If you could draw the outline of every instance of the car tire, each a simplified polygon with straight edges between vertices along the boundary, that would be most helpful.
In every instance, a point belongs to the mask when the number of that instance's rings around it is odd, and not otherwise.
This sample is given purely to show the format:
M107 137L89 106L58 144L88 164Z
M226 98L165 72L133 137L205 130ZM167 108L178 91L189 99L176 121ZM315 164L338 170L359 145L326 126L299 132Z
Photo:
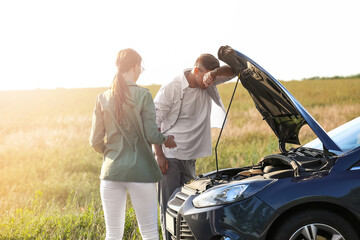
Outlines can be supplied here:
M357 233L349 222L345 219L339 215L329 211L318 209L313 209L296 213L290 216L285 217L280 223L278 227L269 239L286 240L297 240L302 239L306 240L319 239L328 239L349 240L360 239Z

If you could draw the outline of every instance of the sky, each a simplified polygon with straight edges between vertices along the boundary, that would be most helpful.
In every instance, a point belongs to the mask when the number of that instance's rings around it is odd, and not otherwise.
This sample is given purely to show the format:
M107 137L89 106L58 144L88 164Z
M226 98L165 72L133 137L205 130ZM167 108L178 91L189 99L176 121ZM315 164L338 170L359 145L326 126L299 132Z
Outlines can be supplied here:
M228 45L251 58L278 80L299 80L312 77L347 76L360 73L360 38L358 10L360 5L360 0L246 0L183 0L179 1L165 0L42 0L0 0L0 90L105 87L109 87L116 72L115 62L118 51L125 48L134 48L142 57L145 70L138 80L139 85L162 84L171 80L185 69L192 67L197 57L202 53L210 53L216 56L220 46Z

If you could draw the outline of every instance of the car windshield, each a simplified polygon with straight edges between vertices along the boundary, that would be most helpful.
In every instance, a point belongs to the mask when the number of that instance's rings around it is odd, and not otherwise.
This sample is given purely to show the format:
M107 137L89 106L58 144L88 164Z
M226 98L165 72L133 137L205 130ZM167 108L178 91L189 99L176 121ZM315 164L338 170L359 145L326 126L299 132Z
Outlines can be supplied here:
M352 120L334 129L328 133L329 137L344 151L347 151L356 148L360 146L360 117L357 118ZM303 147L313 148L321 150L323 149L323 146L320 140L318 138L304 145Z

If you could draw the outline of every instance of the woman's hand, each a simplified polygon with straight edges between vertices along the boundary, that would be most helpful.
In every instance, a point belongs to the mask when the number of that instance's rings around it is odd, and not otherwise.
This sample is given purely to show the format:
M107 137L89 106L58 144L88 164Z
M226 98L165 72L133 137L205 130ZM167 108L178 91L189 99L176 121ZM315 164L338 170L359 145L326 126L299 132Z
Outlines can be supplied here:
M168 135L167 138L167 139L164 144L166 148L173 148L177 147L177 145L174 139L176 138L172 135Z

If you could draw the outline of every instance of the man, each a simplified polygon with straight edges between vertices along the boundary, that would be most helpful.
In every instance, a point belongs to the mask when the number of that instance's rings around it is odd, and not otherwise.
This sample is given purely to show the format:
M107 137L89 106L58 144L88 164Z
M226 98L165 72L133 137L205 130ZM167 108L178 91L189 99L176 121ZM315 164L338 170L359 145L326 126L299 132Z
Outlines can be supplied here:
M168 149L164 148L160 145L154 145L156 159L163 174L163 179L159 182L158 189L160 209L160 217L163 234L163 239L169 239L165 224L165 214L167 202L174 190L196 177L195 168L195 162L197 158L210 156L212 152L211 139L211 127L221 127L225 116L225 109L216 86L218 84L229 80L234 77L234 71L227 65L220 67L219 62L212 54L202 54L196 61L193 69L185 69L182 74L169 83L162 86L155 97L156 119L159 130L163 133L174 135L178 147L174 149Z

